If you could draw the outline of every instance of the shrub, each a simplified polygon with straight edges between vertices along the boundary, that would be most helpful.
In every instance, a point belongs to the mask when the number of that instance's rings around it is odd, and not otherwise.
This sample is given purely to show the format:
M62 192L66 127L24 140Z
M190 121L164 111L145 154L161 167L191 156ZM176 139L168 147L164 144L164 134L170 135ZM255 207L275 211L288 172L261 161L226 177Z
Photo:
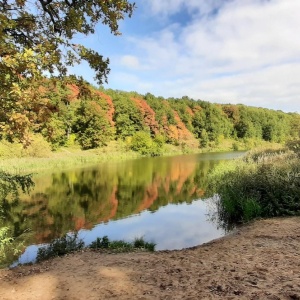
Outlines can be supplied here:
M98 237L94 242L93 241L89 247L92 249L108 249L112 251L121 252L127 252L139 249L151 251L151 252L155 250L155 248L156 244L151 242L145 242L143 238L137 238L132 242L128 242L120 240L112 241L109 240L107 236L102 237L104 238L100 238Z
M35 134L33 137L31 144L25 149L23 151L23 156L37 157L39 158L43 157L47 157L51 156L51 146L43 137L43 136L39 134Z
M18 158L22 157L23 147L24 146L20 143L12 143L8 141L4 140L1 140L0 143L0 158L5 158L3 159L12 158Z
M76 232L74 235L70 235L66 234L60 238L59 238L55 240L47 246L38 249L37 258L37 262L48 259L53 257L62 256L69 253L80 250L84 247L84 242L80 239L78 239L78 235Z
M294 152L277 149L270 149L258 152L251 152L244 157L235 161L217 166L210 175L209 180L211 189L221 197L218 206L221 223L246 222L254 218L261 217L268 217L294 215L300 215L300 161Z
M156 139L152 140L152 139L149 133L144 131L139 131L141 132L138 132L132 137L131 142L131 149L138 152L143 155L158 156L161 154L162 150L162 140L160 136Z
M287 142L286 143L287 148L292 151L296 153L298 156L299 158L300 156L300 139L296 139L298 140L291 140Z

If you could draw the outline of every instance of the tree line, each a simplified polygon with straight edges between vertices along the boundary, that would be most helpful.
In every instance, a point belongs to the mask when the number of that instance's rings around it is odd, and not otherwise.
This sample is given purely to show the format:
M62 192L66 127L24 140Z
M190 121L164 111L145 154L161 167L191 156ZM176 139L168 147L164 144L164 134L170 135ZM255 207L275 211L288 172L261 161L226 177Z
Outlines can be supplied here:
M51 79L44 79L35 91L28 91L38 94L38 98L32 97L29 105L22 105L22 110L11 111L4 108L1 113L1 119L5 126L0 127L0 138L12 141L21 141L25 146L38 135L43 137L51 145L52 149L77 143L84 149L90 149L105 146L110 140L118 140L127 141L131 148L146 155L159 155L164 143L189 147L198 147L202 148L218 146L225 138L238 141L251 139L282 143L289 139L298 138L300 134L300 115L296 113L287 113L263 108L251 107L244 105L216 104L200 100L196 101L188 97L163 99L150 94L141 95L135 92L128 92L94 87L83 81L76 85L70 84L68 80L63 81Z

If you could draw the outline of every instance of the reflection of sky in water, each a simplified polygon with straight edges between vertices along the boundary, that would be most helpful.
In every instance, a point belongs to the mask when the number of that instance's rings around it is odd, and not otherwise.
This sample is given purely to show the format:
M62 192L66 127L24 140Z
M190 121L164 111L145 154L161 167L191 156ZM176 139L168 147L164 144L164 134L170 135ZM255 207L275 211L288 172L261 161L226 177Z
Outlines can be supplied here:
M143 236L146 241L154 241L157 245L155 250L169 250L195 246L209 241L222 236L225 234L224 230L218 229L216 225L208 220L207 214L211 212L212 202L208 200L200 200L187 204L182 204L178 205L170 204L153 213L146 211L128 218L97 225L91 230L80 230L79 237L83 239L87 246L98 237L102 237L106 235L112 240L121 240L132 241L134 238ZM37 252L38 246L33 245L28 247L19 260L20 263L26 263L34 260Z

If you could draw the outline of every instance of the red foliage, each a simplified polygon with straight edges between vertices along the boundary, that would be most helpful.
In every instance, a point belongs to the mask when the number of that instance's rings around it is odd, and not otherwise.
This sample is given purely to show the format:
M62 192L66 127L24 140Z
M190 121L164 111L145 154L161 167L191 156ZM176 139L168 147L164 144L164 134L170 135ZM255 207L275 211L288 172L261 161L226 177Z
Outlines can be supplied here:
M145 124L150 128L151 133L156 134L159 132L159 126L155 118L155 113L154 111L148 104L144 99L132 98L131 97L132 102L133 100L137 106L142 113L142 115L144 119Z
M111 97L107 95L102 92L98 91L96 91L94 92L102 98L102 99L106 100L107 103L109 108L107 112L106 111L106 115L111 125L113 126L115 125L115 121L114 123L113 118L115 110Z
M186 112L191 116L193 117L195 113L193 111L190 107L187 106L186 108Z
M178 141L179 143L183 142L193 147L199 144L191 132L188 130L178 114L177 111L173 110L172 109L176 125L168 125L167 118L165 115L163 118L163 123L164 121L163 129L167 135L169 139ZM169 102L165 100L164 99L163 104L163 105L168 106L170 107Z
M69 103L70 102L72 102L78 99L80 91L79 90L78 86L77 86L73 84L68 84L67 86L70 91L70 93L67 98L68 98Z

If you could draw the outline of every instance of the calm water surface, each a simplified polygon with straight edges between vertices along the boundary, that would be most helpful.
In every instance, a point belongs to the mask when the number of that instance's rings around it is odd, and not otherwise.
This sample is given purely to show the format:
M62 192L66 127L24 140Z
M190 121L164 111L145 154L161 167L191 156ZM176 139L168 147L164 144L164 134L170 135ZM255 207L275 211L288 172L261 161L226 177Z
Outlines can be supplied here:
M137 237L143 236L145 240L154 241L157 245L156 250L169 249L178 249L197 245L219 237L225 234L223 229L218 228L217 224L212 221L210 216L214 211L213 201L205 197L208 171L222 161L232 159L244 154L240 152L229 152L225 153L215 153L184 155L171 157L145 158L115 163L103 163L93 167L55 172L34 177L35 187L29 195L24 195L18 204L10 208L10 221L14 226L16 235L29 227L33 233L29 235L27 242L28 247L19 260L20 264L34 260L38 247L68 232L79 231L79 235L87 245L99 237L107 235L110 239L122 239L130 241Z

